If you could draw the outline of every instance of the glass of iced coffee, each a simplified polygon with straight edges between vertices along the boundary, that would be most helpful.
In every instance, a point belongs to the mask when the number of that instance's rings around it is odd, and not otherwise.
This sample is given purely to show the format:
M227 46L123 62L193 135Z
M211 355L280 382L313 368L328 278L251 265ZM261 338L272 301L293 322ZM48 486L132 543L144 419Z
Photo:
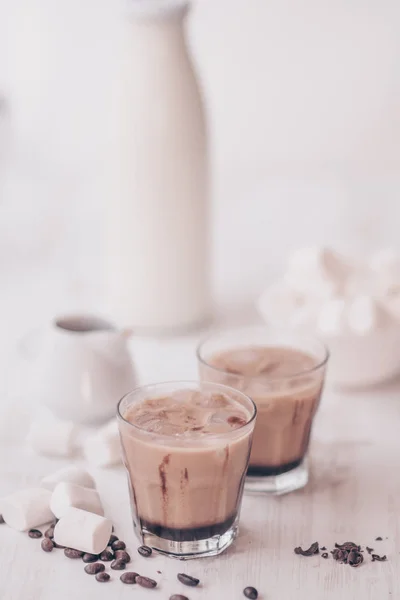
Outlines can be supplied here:
M119 402L118 415L124 462L127 470L134 528L141 542L169 556L185 559L218 554L228 547L236 537L245 477L249 459L256 414L256 408L252 400L239 391L218 384L197 382L169 382L140 387L127 395Z
M214 334L200 344L197 351L200 379L228 385L250 396L257 406L257 417L245 488L247 491L283 494L305 486L308 480L308 466L307 455L313 421L320 401L329 353L324 345L316 339L291 332L278 331L261 327L257 327Z

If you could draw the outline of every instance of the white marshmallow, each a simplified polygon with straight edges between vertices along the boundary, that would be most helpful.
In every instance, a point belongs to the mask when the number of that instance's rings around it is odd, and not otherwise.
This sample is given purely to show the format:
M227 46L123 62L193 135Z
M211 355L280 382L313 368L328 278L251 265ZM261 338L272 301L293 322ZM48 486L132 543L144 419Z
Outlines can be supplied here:
M50 502L50 507L54 515L58 518L62 518L71 507L79 508L80 509L103 516L104 512L103 507L98 492L93 489L83 487L72 483L64 482L59 482L55 488L52 494Z
M87 488L95 489L96 485L94 479L85 469L74 466L68 466L57 471L43 478L40 485L52 492L59 482L68 482Z
M360 295L351 301L347 309L347 321L350 330L360 335L365 335L373 331L386 326L390 319L388 314L383 307L382 308L372 296L364 295Z
M288 268L285 274L284 279L291 287L297 291L323 298L328 298L341 290L352 271L352 267L350 263L338 254L327 248L319 247L301 248L291 256L288 262Z
M51 494L48 490L41 488L30 488L15 493L2 499L1 503L3 518L8 525L16 530L23 531L51 522L54 518L53 514L50 508L50 502Z
M57 523L54 530L54 541L58 544L88 553L97 554L101 553L107 546L112 530L112 524L110 520L90 512L76 508L69 508L63 517Z
M102 467L106 467L116 465L122 463L122 458L120 438L116 420L114 420L100 429L93 435L88 438L84 444L83 448L85 457L93 466Z
M338 298L329 300L323 304L318 315L317 322L317 328L320 333L327 335L341 335L346 329L346 303L344 299Z
M48 414L39 417L32 422L27 438L27 441L33 450L40 454L67 457L71 455L75 451L77 437L79 429L77 425L69 421L60 420Z
M397 251L391 248L382 249L371 256L370 262L370 266L374 271L379 272L391 273L392 275L396 277L397 281L400 281L400 257Z

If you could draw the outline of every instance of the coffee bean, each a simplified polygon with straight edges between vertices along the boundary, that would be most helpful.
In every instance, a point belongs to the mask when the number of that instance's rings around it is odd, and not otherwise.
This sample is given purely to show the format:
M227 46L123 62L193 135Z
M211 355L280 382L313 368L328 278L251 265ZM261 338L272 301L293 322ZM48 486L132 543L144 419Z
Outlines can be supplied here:
M53 539L54 535L54 526L50 526L44 533L44 536L50 539Z
M97 562L95 563L88 564L84 567L84 571L88 574L92 575L96 575L98 573L105 571L105 565L101 563Z
M189 600L186 596L179 594L175 594L171 596L169 600Z
M136 579L136 583L137 583L141 586L147 588L154 588L157 586L157 582L147 577L142 576L138 575Z
M126 563L129 563L131 560L131 558L129 554L124 550L117 550L115 553L115 559L120 560L121 560Z
M249 586L250 587L246 587L243 591L244 596L249 599L252 600L256 600L258 597L258 592L256 589L256 588Z
M52 540L48 538L45 537L41 542L41 547L43 551L47 552L51 552L53 549L54 548L54 544Z
M29 537L34 539L38 539L42 537L42 532L36 529L30 529L28 533Z
M193 587L197 586L199 583L199 579L193 577L183 573L178 573L177 576L178 579L182 584Z
M3 515L0 514L0 524L4 524L5 523Z
M88 553L84 553L82 557L83 562L88 563L92 563L97 561L99 557L97 556L99 555Z
M113 561L112 560L110 567L114 570L124 570L126 567L126 563L121 559L117 559Z
M107 573L103 571L104 572L100 572L95 575L95 579L99 582L108 582L110 579L110 575Z
M119 540L115 540L111 545L111 546L114 551L121 550L125 550L126 546L126 545L123 541Z
M78 559L83 557L84 555L85 554L81 551L75 549L69 548L65 548L64 550L64 554L67 558L74 559Z
M112 534L110 537L108 544L110 546L119 539L116 535Z
M114 554L111 550L107 549L106 549L99 555L100 560L105 561L103 562L108 562L114 559Z
M136 579L139 575L138 573L132 572L125 572L120 576L120 580L125 584L134 584L136 583Z
M149 547L144 545L142 546L141 546L137 549L139 554L144 557L149 557L152 553L152 549Z

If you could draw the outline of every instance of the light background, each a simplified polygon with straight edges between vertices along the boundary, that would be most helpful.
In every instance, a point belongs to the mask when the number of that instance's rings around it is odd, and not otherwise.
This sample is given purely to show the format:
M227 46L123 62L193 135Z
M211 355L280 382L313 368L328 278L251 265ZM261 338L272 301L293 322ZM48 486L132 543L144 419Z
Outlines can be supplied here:
M213 218L216 296L219 302L234 304L253 298L280 267L289 250L311 243L329 243L361 253L382 245L397 245L400 216L400 63L400 4L393 0L198 0L189 20L189 39L208 101L214 170ZM0 86L9 104L13 128L4 127L3 143L9 152L0 212L0 257L4 307L8 296L13 306L32 318L71 307L71 297L78 306L96 308L101 297L101 198L98 175L107 159L107 107L111 75L119 53L119 22L123 3L112 0L0 0Z

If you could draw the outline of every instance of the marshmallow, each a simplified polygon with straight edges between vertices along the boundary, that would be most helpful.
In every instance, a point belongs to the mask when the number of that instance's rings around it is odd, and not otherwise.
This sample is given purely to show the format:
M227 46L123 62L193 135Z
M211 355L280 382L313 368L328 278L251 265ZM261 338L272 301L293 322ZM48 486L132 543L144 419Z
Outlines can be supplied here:
M17 530L22 531L37 527L55 519L50 508L50 502L51 494L48 490L41 488L30 488L15 493L1 500L2 513L5 521L9 526Z
M389 248L385 248L373 254L370 260L370 265L371 269L377 272L381 272L391 274L395 277L397 281L400 281L400 257L398 253L393 249Z
M83 448L86 459L93 465L99 467L105 467L120 464L122 460L121 445L117 422L115 419L100 429L93 435L88 438L84 444Z
M59 482L68 482L87 488L95 489L96 486L93 478L85 469L74 466L68 466L57 471L47 476L42 479L40 485L52 492Z
M74 507L103 516L104 512L98 492L92 489L83 487L72 483L64 482L59 482L55 488L51 496L50 507L54 515L59 519L63 517L70 507Z
M323 304L318 315L317 322L317 328L320 333L327 335L340 335L346 330L346 304L345 299L335 298L330 300L329 300Z
M360 335L365 335L377 329L379 329L387 325L390 320L388 313L377 302L373 297L366 295L360 295L352 300L347 309L347 321L350 330Z
M323 298L328 298L342 289L346 282L352 271L352 267L349 262L328 248L311 247L301 249L295 252L288 261L288 268L284 278L287 284L297 291Z
M78 427L72 422L60 420L48 414L39 417L32 422L27 438L27 442L31 446L33 450L40 454L66 457L71 455L75 450L78 431Z
M62 518L57 523L54 530L54 540L57 544L92 554L99 554L107 547L112 530L112 524L110 520L90 512L76 508L69 508Z

